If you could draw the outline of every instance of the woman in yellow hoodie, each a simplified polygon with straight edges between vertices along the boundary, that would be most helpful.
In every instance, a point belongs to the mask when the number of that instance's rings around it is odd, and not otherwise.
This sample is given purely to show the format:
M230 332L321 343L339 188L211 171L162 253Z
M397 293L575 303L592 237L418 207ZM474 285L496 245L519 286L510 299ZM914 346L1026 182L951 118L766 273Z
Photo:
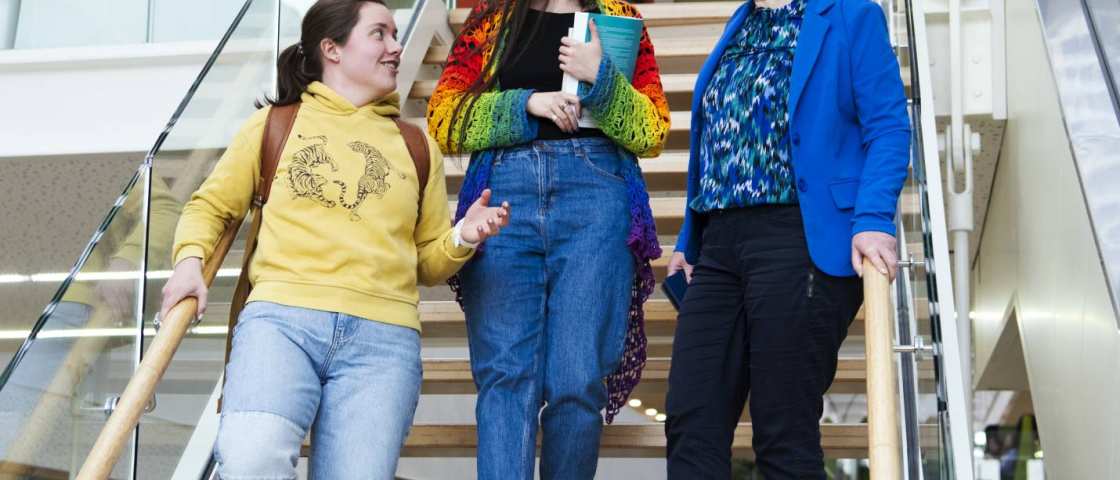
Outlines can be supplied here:
M417 283L437 284L455 273L473 254L474 246L506 225L509 205L488 208L489 194L484 195L452 229L439 148L429 139L430 177L422 187L402 135L391 117L399 116L399 96L394 92L401 50L392 14L379 0L318 0L303 19L300 42L284 50L278 62L279 89L272 106L302 103L276 170L250 270L253 291L234 331L216 451L221 478L293 478L302 442L313 423L311 469L313 478L391 478L419 397L421 372ZM228 220L246 214L260 173L260 148L268 107L253 114L185 208L177 229L174 250L175 271L164 289L163 312L186 296L197 296L203 309L207 293L200 272Z

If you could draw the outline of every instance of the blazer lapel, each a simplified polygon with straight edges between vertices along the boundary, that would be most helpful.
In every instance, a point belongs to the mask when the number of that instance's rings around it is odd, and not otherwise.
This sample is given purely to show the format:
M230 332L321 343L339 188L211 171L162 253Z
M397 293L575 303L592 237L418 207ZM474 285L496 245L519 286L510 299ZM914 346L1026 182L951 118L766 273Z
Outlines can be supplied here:
M789 112L791 116L795 113L802 93L812 70L830 26L830 22L825 15L834 4L834 0L809 0L798 38L796 51L794 55L789 103Z

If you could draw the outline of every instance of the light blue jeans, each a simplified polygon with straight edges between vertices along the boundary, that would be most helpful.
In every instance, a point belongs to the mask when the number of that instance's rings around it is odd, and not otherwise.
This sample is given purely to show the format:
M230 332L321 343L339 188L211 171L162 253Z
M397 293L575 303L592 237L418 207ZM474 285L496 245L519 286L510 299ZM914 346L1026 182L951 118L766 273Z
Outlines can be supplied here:
M310 477L320 479L392 479L419 398L422 376L419 333L413 329L341 314L254 301L246 306L234 331L232 355L226 369L223 406L216 450L221 479L294 479L301 446L312 424Z
M503 150L493 165L490 181L494 204L507 200L512 205L510 225L488 241L484 251L465 266L461 275L473 375L479 391L476 412L478 427L478 479L483 480L532 480L539 422L542 431L540 477L545 480L591 480L595 476L603 421L601 413L609 398L603 379L617 367L623 351L635 264L627 243L630 224L629 196L622 172L630 158L620 154L617 145L605 138L542 141Z

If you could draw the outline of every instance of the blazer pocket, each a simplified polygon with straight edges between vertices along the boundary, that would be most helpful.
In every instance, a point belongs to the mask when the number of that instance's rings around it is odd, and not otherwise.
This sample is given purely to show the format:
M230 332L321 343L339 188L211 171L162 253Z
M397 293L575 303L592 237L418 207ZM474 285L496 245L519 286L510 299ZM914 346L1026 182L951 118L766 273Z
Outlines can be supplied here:
M831 182L829 186L835 206L841 210L851 209L854 208L859 187L860 182L860 178L845 178Z

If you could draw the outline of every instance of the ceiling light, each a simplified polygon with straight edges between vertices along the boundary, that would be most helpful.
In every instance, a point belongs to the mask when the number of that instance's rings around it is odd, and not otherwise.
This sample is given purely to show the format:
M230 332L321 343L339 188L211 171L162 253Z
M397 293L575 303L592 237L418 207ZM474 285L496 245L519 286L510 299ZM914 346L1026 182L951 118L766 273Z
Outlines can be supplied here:
M69 272L50 272L48 273L37 273L29 275L17 274L0 274L0 284L11 283L56 283L64 281L69 276ZM116 271L82 272L75 275L74 281L91 282L111 280L134 280L139 278L139 271L133 270L131 271ZM169 270L149 270L146 275L149 280L169 279L173 271ZM241 268L222 268L216 273L216 277L239 277Z

